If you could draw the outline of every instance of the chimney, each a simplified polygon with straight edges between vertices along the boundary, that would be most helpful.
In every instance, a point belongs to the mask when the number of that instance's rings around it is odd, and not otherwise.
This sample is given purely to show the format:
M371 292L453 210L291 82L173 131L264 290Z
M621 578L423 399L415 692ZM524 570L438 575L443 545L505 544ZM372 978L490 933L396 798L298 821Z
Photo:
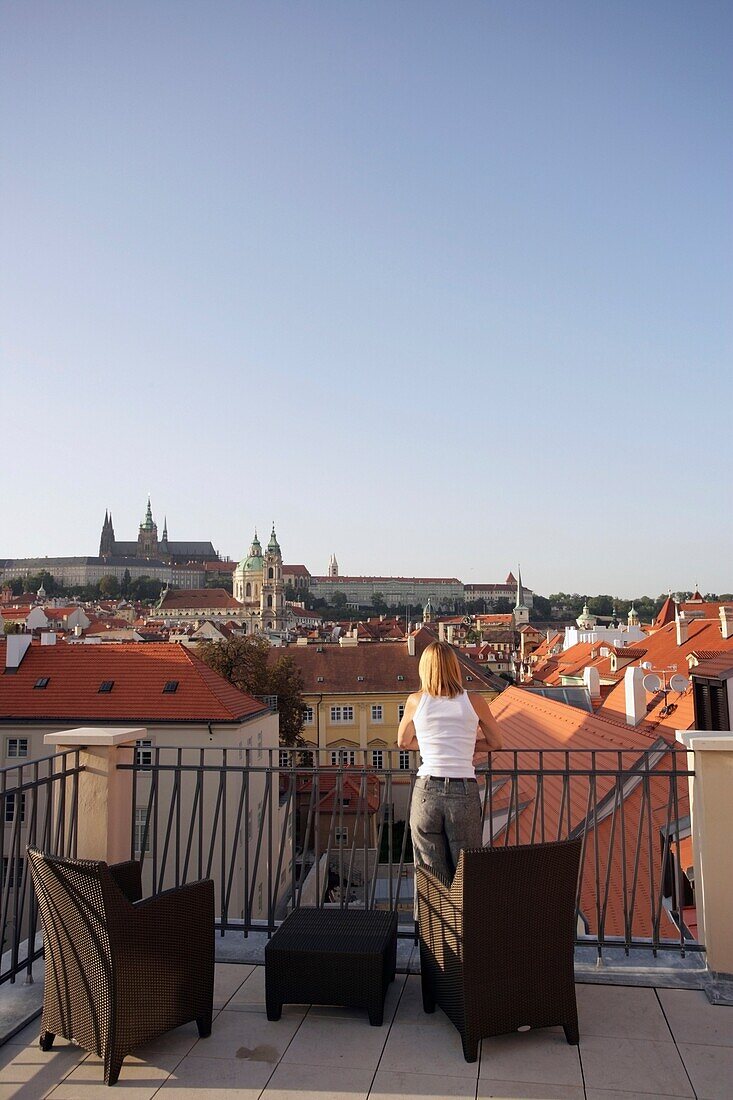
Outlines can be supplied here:
M407 652L409 656L414 657L415 655L415 638L414 634L410 634L407 639Z
M676 633L677 645L680 646L687 642L688 638L688 622L683 610L680 611L676 619Z
M733 637L733 605L721 605L719 611L722 639L728 639Z
M600 698L601 693L600 688L600 680L598 670L595 666L586 666L583 671L583 678L584 684L589 693L591 700Z
M448 625L446 629L446 640L451 646L454 642L454 625Z
M52 631L41 633L41 645L44 646L55 645L57 638L56 633Z
M636 726L645 718L647 709L646 700L646 693L643 683L645 670L639 666L632 666L626 669L624 680L625 687L626 721L630 726Z
M6 670L15 671L19 668L26 653L31 644L32 638L31 634L13 634L6 636Z
M78 638L83 635L83 630L80 624L77 624L74 628L74 637Z
M441 621L438 624L438 638L440 642L445 642L445 623Z

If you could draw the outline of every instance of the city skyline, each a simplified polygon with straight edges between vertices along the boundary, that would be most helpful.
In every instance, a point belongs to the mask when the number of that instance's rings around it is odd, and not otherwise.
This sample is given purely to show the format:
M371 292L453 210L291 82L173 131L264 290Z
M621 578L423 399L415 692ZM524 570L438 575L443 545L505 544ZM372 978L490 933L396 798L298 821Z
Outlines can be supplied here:
M0 315L5 471L0 553L16 556L96 553L103 510L111 506L119 532L136 532L147 491L174 538L199 534L234 559L245 551L254 525L276 520L285 556L324 571L333 550L345 572L457 576L468 584L502 577L518 560L535 591L604 591L629 596L683 589L730 591L733 529L724 479L731 466L733 240L730 197L733 15L729 5L540 3L394 3L293 5L284 3L29 3L0 12L0 123L5 153L0 182Z

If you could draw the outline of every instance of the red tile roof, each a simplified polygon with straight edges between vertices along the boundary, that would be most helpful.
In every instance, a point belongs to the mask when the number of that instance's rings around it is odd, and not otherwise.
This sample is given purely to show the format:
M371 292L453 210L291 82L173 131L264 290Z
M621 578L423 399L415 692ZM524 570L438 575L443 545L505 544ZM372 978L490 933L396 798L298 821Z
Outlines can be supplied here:
M564 835L589 819L581 888L581 909L592 931L597 931L595 861L597 857L602 897L608 880L608 899L604 930L606 935L624 935L626 914L635 937L652 935L651 905L658 902L659 879L658 848L648 849L645 844L639 845L635 905L631 913L630 900L639 835L650 825L656 834L667 824L672 750L662 743L661 755L651 769L648 798L644 800L642 783L627 788L623 802L624 830L620 829L618 812L601 820L600 807L604 795L612 798L617 785L613 775L597 775L594 787L587 773L595 761L597 770L613 772L622 760L622 768L629 769L656 743L643 733L563 703L511 687L491 702L491 709L502 731L505 748L492 754L491 767L496 782L497 772L540 769L544 772L540 789L535 775L518 775L492 794L492 808L495 821L503 809L511 812L508 836L505 827L501 834L508 843L529 843ZM677 781L678 818L689 812L686 778ZM674 937L675 928L663 912L661 935ZM546 773L568 766L571 778ZM679 769L685 770L685 753L675 752ZM599 817L597 846L594 837L594 806ZM585 751L571 752L569 757L556 749ZM525 750L515 761L514 750Z
M16 674L0 676L0 723L20 719L44 721L93 722L236 722L268 710L261 702L240 691L210 669L184 645L151 642L93 645L30 646ZM178 688L174 693L162 694L165 682L178 680ZM99 694L99 687L104 680L114 681L112 692ZM48 686L41 691L33 685L42 677L49 677ZM0 658L4 664L4 643L0 648Z

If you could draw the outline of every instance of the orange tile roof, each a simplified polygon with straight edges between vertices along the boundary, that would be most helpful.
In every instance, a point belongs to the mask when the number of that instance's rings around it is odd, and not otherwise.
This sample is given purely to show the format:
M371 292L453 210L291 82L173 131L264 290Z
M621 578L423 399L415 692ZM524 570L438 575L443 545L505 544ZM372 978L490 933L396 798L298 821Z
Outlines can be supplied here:
M233 596L224 589L218 588L179 590L169 591L165 596L158 610L161 614L171 610L190 609L211 609L220 608L236 610L241 610L242 606Z
M101 645L30 645L16 674L0 676L0 722L19 720L86 722L236 722L267 710L260 701L240 691L210 669L184 645L153 643L112 643ZM164 683L176 680L180 683L175 693L163 694ZM99 687L104 680L114 681L112 692L99 694ZM42 677L49 677L48 686L41 691L33 685ZM5 657L3 644L0 648L0 660Z
M718 619L694 619L687 622L687 641L678 647L677 642L676 624L672 621L650 635L645 641L644 663L650 662L652 671L666 671L668 678L672 671L688 677L688 656L701 650L714 650L720 654L733 654L733 638L723 640ZM690 688L681 695L668 691L668 704L674 705L675 709L665 715L661 714L664 704L663 693L647 694L648 709L644 725L648 732L657 728L673 736L673 730L692 728L694 721L694 710L692 692ZM608 717L625 718L625 685L621 680L606 697L599 713Z
M603 926L605 935L622 936L629 930L636 936L651 936L653 929L651 915L659 887L658 849L640 844L635 903L631 909L631 893L639 834L644 837L649 826L656 832L671 822L669 772L673 755L679 768L684 770L686 757L662 742L658 758L650 757L649 797L645 797L644 784L632 778L625 780L625 795L613 775L587 775L594 763L598 771L628 770L656 743L640 732L563 703L510 687L490 704L502 732L505 748L492 754L491 769L496 784L505 771L505 784L492 792L491 805L494 820L499 820L498 843L526 843L555 839L588 823L581 883L581 909L592 932L600 927L594 869L598 861L602 904L607 882L608 892ZM677 781L675 816L682 817L689 811L686 777ZM662 936L674 937L677 931L665 913L661 918ZM624 830L620 829L619 808L613 813L614 796L623 800ZM609 816L602 818L603 799L611 800ZM516 774L541 769L544 775L540 787L535 774ZM549 772L570 767L569 777ZM509 812L508 830L504 823Z

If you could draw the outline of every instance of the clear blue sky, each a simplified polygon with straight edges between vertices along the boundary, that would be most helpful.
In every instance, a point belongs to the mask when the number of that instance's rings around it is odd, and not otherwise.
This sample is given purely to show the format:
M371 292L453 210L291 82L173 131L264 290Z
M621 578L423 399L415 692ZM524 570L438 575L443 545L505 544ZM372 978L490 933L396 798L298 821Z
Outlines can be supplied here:
M263 533L274 516L286 559L322 573L333 550L344 572L456 575L466 581L501 579L518 560L534 589L639 594L700 584L704 590L733 590L732 173L733 9L728 2L431 2L427 0L88 3L6 0L0 13L0 207L3 470L0 556L96 553L104 508L112 508L118 538L134 538L150 491L158 520L167 511L171 538L208 538L232 558L245 552L255 522Z

